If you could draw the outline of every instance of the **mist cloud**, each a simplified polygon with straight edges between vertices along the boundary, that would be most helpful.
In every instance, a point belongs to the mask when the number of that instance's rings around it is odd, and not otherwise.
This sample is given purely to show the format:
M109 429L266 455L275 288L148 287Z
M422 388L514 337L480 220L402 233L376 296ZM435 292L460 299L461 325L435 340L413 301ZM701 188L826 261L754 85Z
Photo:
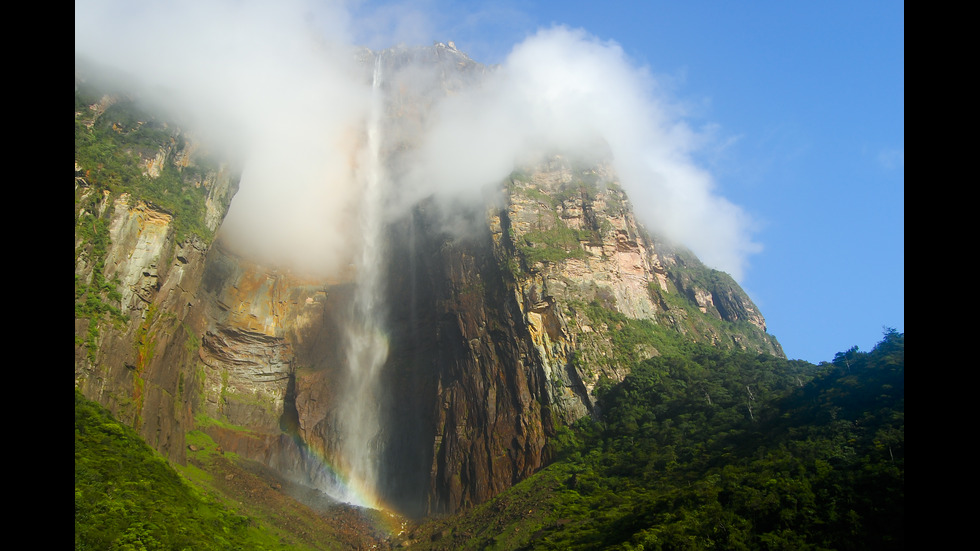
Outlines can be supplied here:
M707 264L729 271L737 278L742 275L748 255L760 249L750 238L751 220L742 210L714 193L711 175L696 166L690 157L702 139L671 111L669 99L657 96L656 83L646 70L633 66L617 44L598 40L583 31L558 27L540 31L515 47L500 68L482 88L470 94L449 99L438 113L441 121L428 132L415 167L415 189L423 190L425 183L442 192L477 187L504 178L521 159L557 151L604 156L606 146L640 219L651 229L673 241L692 247Z
M237 2L138 2L100 1L76 2L76 54L123 70L139 81L143 95L190 119L187 125L207 144L224 148L224 154L245 159L242 182L222 229L223 236L235 246L261 258L306 270L328 271L347 265L350 239L346 232L358 198L353 176L356 153L363 138L361 130L369 104L369 83L346 38L350 23L342 6L325 3L245 1Z
M248 163L223 231L273 261L329 270L346 264L358 205L357 167L370 107L370 69L358 63L352 36L368 36L390 25L391 9L377 19L353 19L341 3L239 1L139 3L111 1L76 1L76 53L127 71L181 112L193 114L197 129L210 129L207 137L241 153ZM397 174L402 205L431 194L476 196L483 186L503 180L520 162L555 151L585 155L609 152L641 221L653 230L694 250L705 262L740 277L749 255L760 248L751 239L749 216L715 192L712 178L691 160L701 137L690 129L648 72L634 65L616 43L601 41L580 30L557 27L540 31L515 46L504 62L486 75L478 86L439 99L407 157L406 172ZM414 37L412 29L400 28L401 34ZM421 21L420 10L411 10L414 19ZM414 78L429 74L419 69Z

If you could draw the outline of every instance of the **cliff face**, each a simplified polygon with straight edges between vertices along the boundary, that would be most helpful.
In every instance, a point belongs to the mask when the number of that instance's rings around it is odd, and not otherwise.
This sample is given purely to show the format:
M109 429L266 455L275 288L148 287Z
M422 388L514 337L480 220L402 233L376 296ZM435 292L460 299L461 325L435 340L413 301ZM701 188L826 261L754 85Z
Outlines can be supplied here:
M388 423L396 437L388 443L386 480L397 502L412 500L412 496L424 495L423 512L450 512L481 502L528 475L541 465L546 435L554 429L543 396L542 369L508 273L502 270L485 222L466 237L454 237L442 230L442 214L437 206L428 202L416 208L410 217L395 226L391 260L392 354L386 368L386 386L390 391Z
M184 433L192 427L193 373L179 368L191 364L200 335L185 323L197 300L208 246L199 234L183 234L172 210L133 196L128 190L156 183L161 162L178 173L189 165L190 144L169 134L154 150L135 146L111 156L116 147L100 138L92 142L111 152L95 163L79 138L80 131L85 135L104 110L94 109L76 116L75 237L75 383L85 394L109 407L117 417L133 425L148 442L170 458L180 461L184 456ZM203 227L215 231L238 182L224 167L193 166L186 178L175 178L193 194L201 207ZM142 182L119 182L119 172L126 170L131 178L143 178ZM123 133L110 125L108 132ZM96 107L109 101L104 97ZM124 157L126 164L116 165Z
M487 194L486 204L452 207L427 199L387 227L385 305L390 352L381 372L379 484L385 503L412 514L454 511L480 503L535 471L546 462L546 442L557 426L596 412L592 392L601 379L621 380L635 362L662 352L657 348L685 339L782 355L757 308L728 275L705 268L692 254L653 239L638 225L614 172L602 163L584 166L557 155L538 165L521 168ZM338 420L344 404L344 329L358 277L351 272L317 280L241 258L210 239L226 212L238 181L227 167L197 161L203 150L173 126L120 108L125 98L85 95L76 78L76 386L134 426L148 442L174 461L184 461L184 433L195 428L207 431L225 449L259 461L316 487L329 474L325 467L339 448ZM441 89L405 90L388 105L392 122L402 130L423 127L427 101L479 77L484 68L448 46L412 50L446 75ZM91 148L112 141L118 156L111 162ZM387 144L390 164L412 143ZM169 208L161 205L175 196L188 198ZM657 336L623 341L622 335ZM393 75L399 58L390 52Z
M516 290L534 342L544 364L549 396L566 422L574 420L592 409L591 391L602 377L618 382L628 372L633 361L660 354L653 345L643 345L634 355L615 350L614 333L633 321L640 326L655 326L682 334L690 340L782 356L781 346L765 332L765 320L749 298L728 275L705 267L691 253L655 240L636 223L629 201L612 170L603 165L581 167L557 155L542 166L513 174L505 187L505 207L490 216L490 226L501 255L511 254L507 259L516 282ZM626 320L612 325L607 314L613 312Z
M407 508L418 507L417 496L426 495L423 512L452 512L481 502L532 473L546 461L545 443L557 426L596 412L592 391L601 379L622 380L634 362L660 353L651 343L624 354L614 335L631 322L678 338L781 355L778 343L765 332L764 320L750 300L728 276L705 268L690 254L651 240L636 223L628 200L609 169L602 167L575 168L557 156L545 164L516 173L491 194L484 209L447 211L435 201L424 202L390 229L388 303L391 309L392 352L385 371L387 426L393 436L387 441L385 482L391 500ZM445 230L448 217L455 219L453 233ZM468 228L459 231L459 219L468 221Z

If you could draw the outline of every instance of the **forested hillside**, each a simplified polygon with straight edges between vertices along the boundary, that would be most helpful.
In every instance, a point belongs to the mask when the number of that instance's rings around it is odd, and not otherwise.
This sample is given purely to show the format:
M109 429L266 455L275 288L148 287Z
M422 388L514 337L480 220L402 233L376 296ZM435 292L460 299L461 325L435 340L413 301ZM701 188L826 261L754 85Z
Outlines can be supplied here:
M656 357L640 363L621 384L604 388L600 398L604 413L601 421L584 419L561 435L554 449L558 461L508 492L464 516L432 522L414 535L425 549L904 549L904 335L890 329L874 350L866 353L851 349L820 365L702 347L691 354Z

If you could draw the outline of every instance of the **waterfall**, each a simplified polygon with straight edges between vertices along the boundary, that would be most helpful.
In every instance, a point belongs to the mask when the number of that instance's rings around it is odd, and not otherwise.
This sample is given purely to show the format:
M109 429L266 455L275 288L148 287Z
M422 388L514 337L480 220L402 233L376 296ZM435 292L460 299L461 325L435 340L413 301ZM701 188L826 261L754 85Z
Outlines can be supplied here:
M337 421L339 432L339 447L337 461L347 477L347 490L343 500L362 506L378 507L378 469L382 442L381 417L380 371L388 356L388 340L384 330L385 322L383 267L384 263L384 244L383 197L387 179L382 148L382 131L384 108L382 93L382 57L380 53L375 62L370 113L367 128L367 142L361 166L360 183L364 192L359 223L363 245L356 262L357 281L346 336L347 379L343 384Z

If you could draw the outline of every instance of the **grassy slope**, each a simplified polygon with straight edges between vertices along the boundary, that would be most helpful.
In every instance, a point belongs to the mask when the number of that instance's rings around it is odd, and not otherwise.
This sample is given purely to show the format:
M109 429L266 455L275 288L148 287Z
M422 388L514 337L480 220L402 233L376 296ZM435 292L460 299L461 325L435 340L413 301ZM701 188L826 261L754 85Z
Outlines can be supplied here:
M75 549L219 549L242 548L254 549L307 548L303 546L282 545L277 535L264 526L209 497L187 484L175 470L128 427L117 422L101 406L84 398L76 388L75 395Z
M189 452L189 463L179 473L126 426L119 423L99 405L84 398L76 389L75 412L75 549L169 549L309 549L386 548L386 533L374 527L391 520L374 518L381 513L365 512L341 504L316 512L288 496L282 489L290 483L277 479L264 468L240 460L233 454L223 454L205 434L193 431L188 438L193 450Z

